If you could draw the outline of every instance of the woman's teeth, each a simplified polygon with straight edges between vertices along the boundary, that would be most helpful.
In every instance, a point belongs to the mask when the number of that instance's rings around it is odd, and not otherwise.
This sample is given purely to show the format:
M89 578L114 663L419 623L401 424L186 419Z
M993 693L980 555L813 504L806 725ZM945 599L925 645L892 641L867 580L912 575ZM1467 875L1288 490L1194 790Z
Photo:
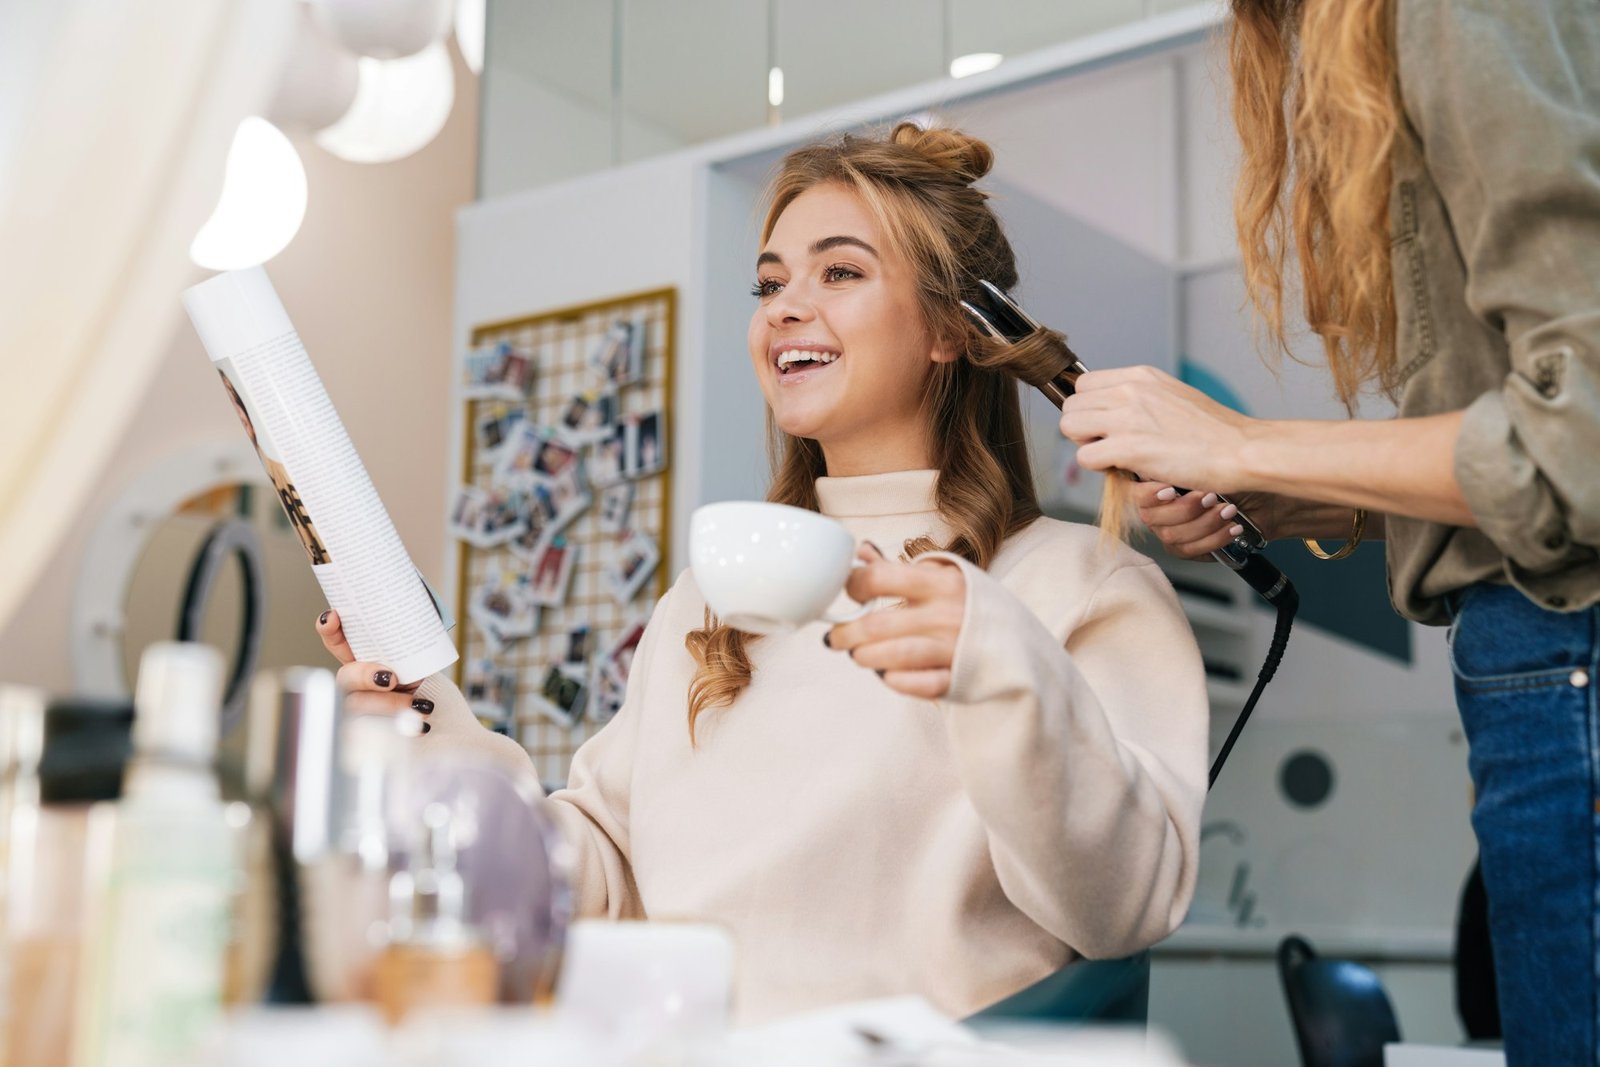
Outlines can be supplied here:
M781 373L787 373L791 367L798 366L824 365L833 363L841 357L838 353L808 350L791 349L781 353L778 359L778 366Z

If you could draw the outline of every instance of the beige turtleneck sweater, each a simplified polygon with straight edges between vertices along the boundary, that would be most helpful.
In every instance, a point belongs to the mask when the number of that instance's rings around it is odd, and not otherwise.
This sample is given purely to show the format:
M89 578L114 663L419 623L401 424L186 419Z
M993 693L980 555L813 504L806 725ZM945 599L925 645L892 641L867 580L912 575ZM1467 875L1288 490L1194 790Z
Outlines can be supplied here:
M612 722L577 752L567 788L551 795L551 808L576 851L575 884L580 915L711 921L727 927L738 944L737 1014L745 1024L838 1002L915 992L956 1017L966 1015L1053 972L1079 955L1115 958L1166 937L1183 918L1193 893L1206 769L1208 710L1200 655L1174 594L1156 564L1088 527L1041 519L1007 541L987 572L957 560L967 579L965 616L947 698L934 702L905 697L822 641L823 623L750 643L753 681L731 706L708 710L697 722L698 747L689 745L686 696L695 667L683 636L702 625L704 602L686 571L656 607L633 663L626 703ZM944 544L950 533L933 506L933 470L817 481L821 509L893 557L907 540L927 533Z

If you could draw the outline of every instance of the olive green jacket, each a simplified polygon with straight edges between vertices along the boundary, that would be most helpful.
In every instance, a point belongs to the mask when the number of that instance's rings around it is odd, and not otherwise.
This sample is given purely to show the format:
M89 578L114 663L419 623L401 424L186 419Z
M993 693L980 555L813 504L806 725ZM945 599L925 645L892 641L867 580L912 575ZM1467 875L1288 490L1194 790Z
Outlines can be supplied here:
M1390 590L1398 611L1421 622L1443 623L1445 594L1478 581L1510 582L1541 605L1567 612L1600 602L1600 91L1600 0L1397 0L1396 33L1401 90L1409 137L1395 154L1392 205L1394 277L1403 381L1398 414L1411 417L1466 409L1453 463L1477 530L1390 516L1387 528Z

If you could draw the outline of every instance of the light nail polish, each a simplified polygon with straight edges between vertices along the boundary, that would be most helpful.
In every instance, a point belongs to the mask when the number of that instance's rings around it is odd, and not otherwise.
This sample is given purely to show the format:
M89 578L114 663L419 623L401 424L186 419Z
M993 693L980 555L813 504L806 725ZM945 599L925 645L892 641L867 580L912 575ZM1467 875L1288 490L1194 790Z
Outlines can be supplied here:
M1244 530L1243 526L1239 524L1235 524L1228 529L1231 536L1237 537L1243 534Z
M1238 510L1237 506L1230 503L1222 508L1220 512L1220 517L1224 520L1228 520L1233 518L1238 514Z
M1208 493L1202 500L1202 505L1208 508L1216 505L1218 498L1217 494L1213 493Z

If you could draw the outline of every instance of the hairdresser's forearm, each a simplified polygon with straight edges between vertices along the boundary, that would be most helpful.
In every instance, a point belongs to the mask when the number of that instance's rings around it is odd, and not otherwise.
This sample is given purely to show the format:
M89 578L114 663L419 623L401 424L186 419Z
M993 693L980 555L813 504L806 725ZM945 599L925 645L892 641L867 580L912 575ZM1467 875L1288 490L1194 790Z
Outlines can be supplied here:
M1463 415L1459 412L1428 417L1371 421L1251 420L1235 457L1240 483L1252 490L1271 492L1332 505L1396 514L1465 527L1477 526L1454 475L1453 450ZM1300 533L1296 536L1337 536L1340 529L1321 529L1333 521L1328 513L1316 510L1315 533Z

